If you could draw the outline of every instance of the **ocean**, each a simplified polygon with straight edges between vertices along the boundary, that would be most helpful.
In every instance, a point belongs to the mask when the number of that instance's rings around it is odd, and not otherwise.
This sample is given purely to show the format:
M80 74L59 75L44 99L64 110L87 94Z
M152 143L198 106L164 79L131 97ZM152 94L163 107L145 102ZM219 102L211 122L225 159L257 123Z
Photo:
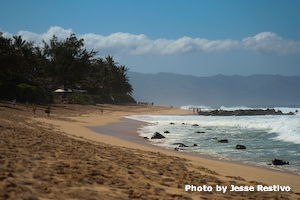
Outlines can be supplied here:
M300 112L295 115L276 115L254 116L210 116L188 115L137 115L127 116L127 118L146 122L150 125L141 126L137 133L142 137L148 137L152 144L169 149L174 149L179 146L177 143L182 143L191 147L179 147L179 151L191 153L226 161L233 161L258 166L296 173L300 175ZM284 113L300 111L300 108L275 107L274 110L280 110ZM284 165L278 166L270 165L273 159L280 159L289 162L289 165ZM156 131L165 136L165 139L150 139ZM222 110L251 109L246 107L241 107L231 108L221 107ZM235 149L237 144L246 146L246 149ZM229 143L217 143L223 139L227 139ZM186 106L181 109L187 109L192 106Z

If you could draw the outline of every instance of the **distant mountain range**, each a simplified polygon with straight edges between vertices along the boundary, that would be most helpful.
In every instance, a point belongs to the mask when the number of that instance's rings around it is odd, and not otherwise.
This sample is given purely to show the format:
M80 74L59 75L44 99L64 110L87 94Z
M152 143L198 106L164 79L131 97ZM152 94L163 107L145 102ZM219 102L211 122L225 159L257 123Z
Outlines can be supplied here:
M278 75L261 75L241 76L237 75L231 76L219 75L208 77L198 77L190 75L182 75L169 73L145 74L129 71L127 75L128 75L130 82L134 89L133 96L137 102L153 102L154 105L179 107L184 105L205 106L209 106L213 108L218 108L221 106L227 106L268 107L287 106L291 107L300 105L300 76L293 76L289 77Z

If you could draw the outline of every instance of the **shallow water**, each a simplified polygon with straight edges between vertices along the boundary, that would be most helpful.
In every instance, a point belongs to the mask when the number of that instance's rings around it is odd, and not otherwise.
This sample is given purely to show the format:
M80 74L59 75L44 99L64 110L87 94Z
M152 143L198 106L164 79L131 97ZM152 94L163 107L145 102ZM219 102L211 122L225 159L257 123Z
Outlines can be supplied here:
M189 115L185 116L169 115L154 115L128 116L128 118L152 123L146 126L143 126L138 130L139 136L151 138L155 132L159 132L165 136L165 139L150 139L153 144L170 149L173 149L179 146L172 143L183 143L189 146L196 144L199 146L191 147L180 147L180 151L184 151L214 157L219 159L236 161L251 164L295 172L300 174L300 114L295 115L267 116L207 116ZM276 158L289 161L290 165L278 166L268 165ZM238 150L234 148L238 144L247 146L245 150ZM229 143L217 143L222 139L227 139ZM168 130L171 133L163 133ZM286 108L284 112L290 111ZM295 108L289 109L295 111Z

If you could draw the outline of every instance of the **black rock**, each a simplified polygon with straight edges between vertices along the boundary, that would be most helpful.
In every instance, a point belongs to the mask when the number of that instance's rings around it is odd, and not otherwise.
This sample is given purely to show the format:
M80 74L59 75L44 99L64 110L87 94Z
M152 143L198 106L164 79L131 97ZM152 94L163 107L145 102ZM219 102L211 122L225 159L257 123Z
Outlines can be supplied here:
M273 159L275 160L272 160L272 164L275 165L283 165L290 164L288 163L290 162L277 159Z
M164 136L158 132L155 132L153 136L152 135L151 139L162 139L166 137Z
M191 145L193 146L188 146L182 143L173 143L173 145L179 145L179 147L190 147L199 146L196 144Z
M194 133L206 133L203 131L197 131Z
M185 145L182 143L172 143L172 145Z
M236 145L236 149L246 149L246 146L242 145L238 145L240 144Z
M180 144L179 147L188 147L188 146L184 144Z

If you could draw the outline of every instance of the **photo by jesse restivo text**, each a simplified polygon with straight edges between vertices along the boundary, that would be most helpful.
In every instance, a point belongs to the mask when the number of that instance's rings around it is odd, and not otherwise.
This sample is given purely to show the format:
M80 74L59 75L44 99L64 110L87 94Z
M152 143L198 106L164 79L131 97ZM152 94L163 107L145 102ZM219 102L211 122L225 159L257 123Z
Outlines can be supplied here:
M230 187L226 186L217 185L214 187L205 185L199 186L189 185L185 185L185 191L188 192L188 191L195 192L203 192L201 191L207 192L211 192L213 191L225 193L228 191L234 192L238 192L253 191L270 192L275 191L290 192L291 190L292 189L288 186L273 185L271 186L258 185L256 186L239 186L231 185Z

